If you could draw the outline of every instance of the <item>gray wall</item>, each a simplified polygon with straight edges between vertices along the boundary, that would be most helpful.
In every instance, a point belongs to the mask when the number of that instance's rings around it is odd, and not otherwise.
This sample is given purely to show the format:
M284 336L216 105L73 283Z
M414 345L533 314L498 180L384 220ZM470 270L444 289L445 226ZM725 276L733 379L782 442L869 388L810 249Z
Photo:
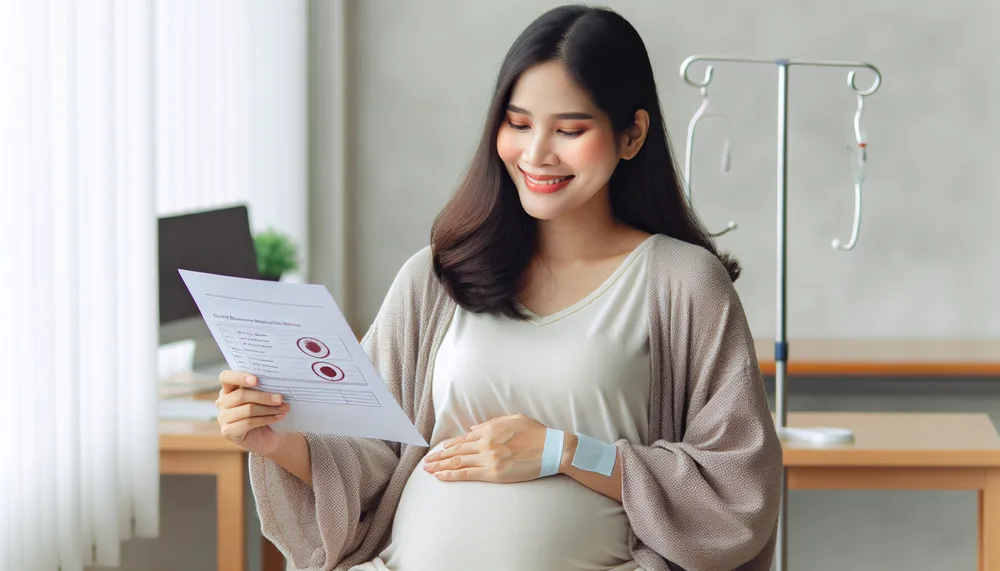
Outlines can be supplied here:
M682 164L687 124L701 96L678 78L680 62L693 53L870 61L881 69L885 83L866 103L864 125L871 149L861 241L853 253L832 252L829 240L849 237L853 199L846 145L852 141L855 103L846 85L846 71L794 68L791 75L790 152L789 334L796 337L1000 337L1000 309L1000 243L992 226L1000 210L991 161L1000 154L1000 83L995 74L1000 43L993 33L1000 7L989 0L945 4L858 0L824 4L789 1L702 2L607 1L635 24L648 46L678 164ZM508 45L531 19L560 1L518 0L495 2L365 0L351 3L350 149L352 293L347 300L355 328L367 328L401 262L426 243L431 222L461 176L478 137L495 76ZM976 507L973 492L808 491L790 493L790 568L815 571L975 569ZM699 136L695 166L697 207L712 229L735 218L742 227L719 242L740 257L746 270L737 285L756 336L774 334L776 69L721 65L713 82L713 101L733 122L731 173L718 173L721 131L709 122ZM877 382L835 379L828 383L793 382L789 410L839 410L980 411L1000 420L999 378L959 387L955 380Z
M794 68L791 73L789 243L789 334L794 337L1000 337L1000 320L983 318L1000 314L1000 246L993 223L1000 211L993 159L1000 155L1000 82L996 73L1000 41L993 32L1000 10L993 0L906 3L881 0L810 3L783 0L740 2L705 0L696 2L608 1L640 31L650 53L678 163L683 162L687 123L700 102L699 92L680 81L678 70L682 60L693 53L870 61L883 70L884 84L866 103L864 126L871 144L861 241L852 253L831 251L830 240L850 237L853 191L846 144L852 141L855 104L842 70ZM355 263L350 302L359 328L370 323L395 272L408 255L427 243L430 224L463 172L479 133L494 78L507 48L526 23L557 2L549 0L395 2L376 0L352 3L354 26L349 53L354 69L349 93L354 117L350 139L354 227L351 248ZM695 164L695 204L711 228L720 228L732 217L742 228L720 240L720 246L737 254L746 268L737 285L755 334L769 337L775 332L776 68L720 65L712 87L713 100L733 122L731 173L720 175L721 129L708 122L700 133ZM860 74L859 85L872 76Z
M792 70L790 246L790 335L804 337L914 336L925 337L1000 337L1000 287L1000 244L993 225L1000 208L991 169L1000 149L1000 82L996 74L1000 44L993 34L1000 10L992 0L909 3L880 0L821 3L701 0L697 2L608 1L638 27L650 50L678 160L682 161L687 121L699 102L698 92L678 79L679 62L692 53L722 53L748 56L868 60L882 68L885 84L866 106L866 128L872 149L861 244L853 253L832 253L828 241L849 234L852 199L845 144L850 142L854 104L840 70ZM368 0L349 3L351 70L348 134L352 272L346 311L357 329L367 327L400 263L426 242L431 221L460 176L477 138L496 71L508 45L529 21L555 2L538 0L493 2ZM790 562L793 569L814 571L974 569L976 510L972 492L793 492L791 496ZM772 68L719 67L713 89L715 103L729 114L734 126L732 173L718 175L719 131L707 126L699 138L696 203L710 226L719 227L733 217L743 226L720 243L740 256L746 272L737 284L756 335L774 333L774 192L775 74ZM982 411L1000 422L999 378L971 386L947 380L906 380L880 385L870 381L792 382L789 410ZM210 477L163 477L163 537L126 543L122 571L210 570L215 564L214 489ZM322 220L331 174L322 162L334 125L325 120L312 122L313 221ZM322 282L332 280L328 233L314 231L312 275ZM312 104L329 93L326 57L312 53ZM248 513L251 570L258 569L256 518ZM310 32L323 35L325 22L313 21Z

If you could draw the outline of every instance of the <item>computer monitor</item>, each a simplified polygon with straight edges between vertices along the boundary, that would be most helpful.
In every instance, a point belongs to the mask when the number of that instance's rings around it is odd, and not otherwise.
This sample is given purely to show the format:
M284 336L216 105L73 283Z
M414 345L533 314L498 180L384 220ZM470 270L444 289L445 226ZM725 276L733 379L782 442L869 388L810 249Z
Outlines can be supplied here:
M160 218L158 222L160 343L164 344L190 339L195 341L194 368L224 363L224 358L180 275L178 270L183 269L236 277L260 279L247 207L243 204L230 207L183 214Z

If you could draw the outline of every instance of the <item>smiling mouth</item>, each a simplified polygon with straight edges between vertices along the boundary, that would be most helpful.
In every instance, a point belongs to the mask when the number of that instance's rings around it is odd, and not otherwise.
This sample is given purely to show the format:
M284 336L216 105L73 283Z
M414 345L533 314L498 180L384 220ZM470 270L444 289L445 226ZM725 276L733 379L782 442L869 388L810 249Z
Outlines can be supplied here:
M525 184L530 191L542 193L552 193L565 187L571 180L575 178L575 175L541 175L529 174L519 167L518 168L523 175Z

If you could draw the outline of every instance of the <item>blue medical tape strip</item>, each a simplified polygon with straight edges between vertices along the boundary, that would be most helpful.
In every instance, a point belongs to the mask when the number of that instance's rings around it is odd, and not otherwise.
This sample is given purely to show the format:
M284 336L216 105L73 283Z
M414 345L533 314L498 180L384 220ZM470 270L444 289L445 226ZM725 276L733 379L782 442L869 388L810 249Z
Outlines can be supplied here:
M560 464L564 443L564 431L547 428L544 446L542 455L540 477L545 477L557 474L559 473Z
M608 443L577 433L578 443L572 463L574 467L587 471L599 473L607 476L611 476L617 457L617 449L615 445Z

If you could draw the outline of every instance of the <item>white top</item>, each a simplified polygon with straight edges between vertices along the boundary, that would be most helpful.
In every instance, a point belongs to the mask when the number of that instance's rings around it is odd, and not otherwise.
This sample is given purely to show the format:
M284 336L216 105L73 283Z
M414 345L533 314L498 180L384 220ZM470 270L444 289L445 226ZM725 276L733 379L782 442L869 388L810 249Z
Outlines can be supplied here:
M463 434L468 427L502 415L522 413L552 428L582 433L609 443L621 439L646 444L650 374L645 253L652 241L648 239L628 255L612 275L586 298L555 314L519 322L499 316L474 314L458 308L435 359L432 387L436 421L430 445L434 451L443 440ZM377 559L359 568L400 571L499 571L530 569L550 571L594 569L636 571L628 550L628 522L622 504L561 475L515 484L439 481L424 471L421 462L408 480L396 513L390 544Z

